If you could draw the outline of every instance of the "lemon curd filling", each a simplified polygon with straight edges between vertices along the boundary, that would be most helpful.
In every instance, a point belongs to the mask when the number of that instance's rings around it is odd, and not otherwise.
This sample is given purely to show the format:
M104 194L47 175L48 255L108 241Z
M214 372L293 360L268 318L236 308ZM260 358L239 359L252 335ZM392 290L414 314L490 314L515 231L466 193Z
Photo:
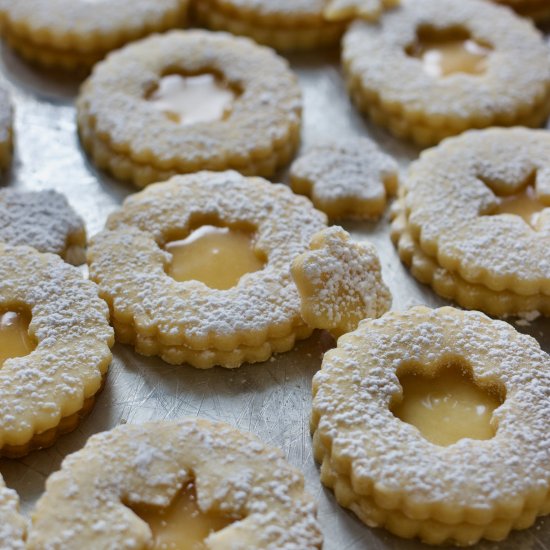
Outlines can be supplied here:
M530 185L519 193L508 196L502 196L498 197L500 202L493 214L511 214L519 216L525 220L530 226L535 227L540 217L541 212L546 208L550 206L543 204L536 194L536 189Z
M433 377L409 371L399 378L403 391L403 399L392 407L393 414L404 422L415 426L428 441L441 446L447 446L465 438L481 440L491 439L495 434L495 427L491 424L492 412L502 404L497 391L490 391L480 387L459 367L451 365L441 368Z
M184 240L172 241L165 245L165 250L173 256L168 272L171 277L180 282L195 280L202 282L212 289L225 290L236 286L243 275L263 269L265 263L254 250L254 234L243 230L231 229L226 227L202 226L194 231Z
M210 122L224 120L231 114L233 103L237 94L224 82L213 74L204 74L193 76L185 76L178 74L170 74L162 78L153 92L146 97L154 108L164 113L166 117L176 123L183 125L190 125L203 122Z
M0 310L0 369L7 359L21 357L28 355L34 350L36 346L28 332L29 325L31 321L31 316L29 312L23 311L4 311Z
M459 30L451 30L442 32L431 29L420 29L416 41L407 48L407 54L421 60L425 72L434 77L444 77L456 73L463 73L478 75L486 71L487 67L487 59L491 52L491 48L482 44L471 38L467 32Z
M221 530L238 519L217 513L206 513L201 511L197 503L195 486L193 481L182 489L168 508L161 508L149 506L133 507L134 512L149 525L154 537L154 545L151 550L207 550L204 542L211 534Z

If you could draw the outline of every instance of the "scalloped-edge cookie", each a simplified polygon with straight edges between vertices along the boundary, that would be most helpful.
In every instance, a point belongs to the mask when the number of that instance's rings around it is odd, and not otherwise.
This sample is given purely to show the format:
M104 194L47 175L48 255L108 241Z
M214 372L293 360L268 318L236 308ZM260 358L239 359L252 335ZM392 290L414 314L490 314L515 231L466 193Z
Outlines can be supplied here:
M338 347L325 355L322 369L313 379L314 396L312 418L314 450L321 467L321 481L334 490L337 500L371 527L383 527L404 538L418 537L429 544L472 545L482 538L502 541L512 529L527 529L540 516L550 513L550 465L548 460L550 409L550 358L533 338L519 334L509 323L492 320L479 312L466 312L452 308L432 309L417 307L405 312L391 312L379 319L362 322L357 330L340 338ZM391 412L408 398L403 385L407 375L434 381L451 367L457 368L475 391L495 396L496 409L489 410L489 425L492 436L473 438L464 435L450 444L433 444L417 426ZM455 386L447 387L451 397ZM468 414L482 414L476 408ZM431 401L435 409L442 403Z
M68 0L0 0L0 28L2 36L11 47L27 60L48 67L56 67L69 70L90 68L110 51L121 47L126 43L156 32L161 32L186 25L188 0L112 0L108 1Z
M120 426L111 431L93 436L82 450L66 458L60 471L52 475L47 482L46 491L37 504L27 545L28 550L38 550L46 547L80 550L107 548L134 550L152 548L156 541L150 525L141 511L177 507L173 521L189 522L190 509L178 511L178 494L193 484L196 495L194 521L202 521L204 516L223 516L229 519L226 526L219 530L212 529L206 538L199 537L196 543L213 550L227 548L234 550L279 550L283 548L309 550L321 549L322 539L313 501L304 491L304 476L284 459L281 451L267 447L253 435L239 431L231 426L202 419L189 419ZM178 534L188 543L195 536L191 528ZM169 541L176 546L177 540L172 537Z
M113 324L119 341L133 344L140 354L159 355L167 362L177 364L187 362L198 368L209 368L215 365L234 368L245 362L266 361L273 353L291 350L296 339L306 338L312 331L300 317L300 299L290 273L291 261L307 249L312 236L326 226L326 215L314 209L308 199L293 194L288 187L257 178L247 178L235 172L203 172L195 174L175 177L167 182L153 185L127 199L121 209L110 216L103 232L93 238L88 250L90 278L99 284L101 296L110 304ZM182 279L171 273L175 256L170 252L169 243L187 241L191 244L200 231L213 226L224 231L248 234L251 240L250 253L262 262L252 270L245 269L239 278L224 286L211 286L204 278L193 275ZM209 248L195 251L181 266L184 270L198 258L209 257ZM210 277L229 270L229 264L217 268L207 262L203 270ZM215 254L225 253L230 243L222 243Z
M8 489L5 485L1 475L0 476L0 539L3 550L25 550L25 545L24 540L26 536L27 522L20 513L19 508L19 499L15 491Z
M398 167L393 158L382 152L374 142L366 138L354 138L329 144L321 145L312 148L294 162L291 168L290 181L293 191L310 197L315 207L325 212L332 219L346 218L369 219L377 219L384 213L388 196L396 194L398 183Z
M244 174L268 177L291 160L300 141L301 117L301 91L296 77L289 68L288 62L269 49L256 45L250 39L234 37L228 34L194 30L172 32L139 41L120 50L98 65L83 86L77 102L79 131L83 144L98 167L110 171L117 179L133 181L139 187L168 179L175 174L211 170L235 169ZM186 124L151 100L168 77L178 80L181 76L191 78L199 76L215 78L226 91L231 89L235 97L222 117ZM195 99L195 111L208 107L209 93Z
M96 395L101 388L111 360L110 348L114 340L109 321L107 305L98 297L98 288L91 282L83 279L78 269L65 263L56 255L39 253L29 247L15 247L0 245L0 312L27 315L29 320L26 350L24 354L8 355L0 369L0 456L22 456L33 450L52 445L58 436L76 428L81 418L92 408Z
M357 21L346 34L343 44L343 60L345 75L350 93L360 110L372 118L374 122L387 128L396 136L412 140L423 146L436 144L443 139L471 128L520 125L533 127L542 126L550 112L550 59L544 38L529 21L519 18L508 9L481 0L404 0L401 7L387 13L376 26ZM446 47L455 48L448 66L444 65Z
M550 181L549 174L550 137L546 131L514 128L472 131L448 140L421 155L420 159L411 165L398 202L404 215L398 216L396 234L408 233L418 249L436 265L467 283L484 288L494 294L511 293L527 301L535 299L547 302L550 298L550 263L547 258L550 247ZM515 308L505 313L519 313Z
M0 189L0 242L14 246L23 245L31 246L40 252L57 254L73 265L79 265L85 262L86 232L84 221L70 206L65 196L53 190L35 191L22 191L18 189Z
M345 333L355 330L362 319L379 317L390 309L392 300L391 293L382 279L380 260L373 245L367 242L353 242L347 232L340 227L334 226L317 233L312 239L309 251L303 253L294 260L291 267L292 274L301 296L301 315L308 325L314 328L327 330L337 337Z
M13 152L13 107L11 101L10 94L2 87L0 87L0 169L5 170L10 166Z

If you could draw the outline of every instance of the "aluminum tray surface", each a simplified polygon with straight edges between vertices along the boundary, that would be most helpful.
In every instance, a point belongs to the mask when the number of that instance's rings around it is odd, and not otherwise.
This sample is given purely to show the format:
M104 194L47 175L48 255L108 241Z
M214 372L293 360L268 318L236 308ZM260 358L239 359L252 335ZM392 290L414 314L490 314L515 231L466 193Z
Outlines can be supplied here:
M119 424L197 416L228 422L238 428L254 432L265 442L283 449L289 461L304 472L309 492L318 500L319 518L324 531L326 550L398 550L428 548L419 543L401 540L379 529L370 529L337 504L331 492L320 485L318 468L313 461L309 425L312 375L320 368L322 354L331 344L330 339L317 332L312 338L299 344L294 351L273 358L264 364L248 365L234 371L216 368L203 372L188 366L169 366L160 360L141 357L129 347L117 345L107 383L92 412L75 432L61 437L52 448L36 452L18 461L0 460L0 471L8 485L20 494L23 511L28 515L43 491L46 478L59 468L64 457L81 448L92 434L112 428ZM74 102L80 82L62 75L41 72L24 64L9 51L3 50L0 55L0 76L12 92L16 109L16 158L11 171L5 178L4 185L30 189L54 188L64 193L86 221L89 236L101 230L108 214L119 206L124 198L135 191L131 186L118 183L95 170L80 147L77 137ZM347 97L340 73L337 54L292 56L291 66L299 75L304 95L303 148L326 140L356 135L369 135L398 160L403 171L420 151L394 139L383 130L373 127L357 114ZM385 278L394 296L394 309L401 310L420 303L435 307L446 304L428 288L417 283L401 264L389 238L388 218L375 224L351 223L344 225L356 240L368 239L375 243L381 256ZM514 534L502 544L482 543L477 548L509 550L544 550L550 547L550 520L542 519L530 530ZM550 320L539 320L517 328L534 336L550 353Z

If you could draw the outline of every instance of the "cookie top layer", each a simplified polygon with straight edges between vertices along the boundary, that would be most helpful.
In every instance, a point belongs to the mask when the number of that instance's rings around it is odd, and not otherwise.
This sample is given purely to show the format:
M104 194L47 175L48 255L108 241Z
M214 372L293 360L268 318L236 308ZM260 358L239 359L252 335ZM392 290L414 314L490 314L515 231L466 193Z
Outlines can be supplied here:
M533 338L519 333L508 323L493 320L478 312L466 312L451 308L433 309L417 307L405 312L391 312L379 319L362 322L357 331L339 338L338 347L325 355L322 370L314 377L313 425L318 438L339 466L339 473L350 477L360 495L371 496L384 507L406 509L413 519L432 518L459 523L481 514L489 522L545 502L550 486L550 435L547 428L550 418L550 358ZM416 428L394 416L390 410L392 401L403 392L398 377L401 368L412 368L414 372L428 375L449 362L456 363L471 372L474 383L481 387L503 387L504 403L493 412L492 424L496 427L496 436L487 440L462 439L449 446L438 446L425 439Z
M29 355L5 360L0 371L0 449L4 446L23 446L36 434L58 426L60 419L81 410L84 400L97 392L111 360L110 347L113 343L113 332L108 322L109 316L107 305L99 298L97 287L91 282L83 279L79 270L65 263L57 255L41 254L29 247L15 247L0 245L0 305L6 309L25 307L33 314L28 332L38 345Z
M40 252L49 252L63 256L70 244L78 244L70 241L77 240L83 247L85 243L85 229L83 220L70 206L65 196L53 190L26 192L10 188L0 190L0 241L14 246L21 245L31 246Z
M519 104L526 113L548 100L550 84L550 59L545 41L530 21L519 18L509 10L493 4L476 0L462 0L458 3L453 0L404 0L401 7L387 13L377 26L357 21L350 29L344 39L343 59L350 72L360 80L366 93L372 94L372 100L381 102L386 110L410 121L428 121L431 125L436 124L439 117L476 122L474 127L505 123L517 110ZM438 30L460 29L466 31L474 41L491 46L492 52L488 55L486 71L474 76L457 72L444 78L436 78L426 73L422 68L420 60L407 54L407 48L417 40L417 31L423 28Z
M154 184L142 192L128 198L121 209L109 217L106 230L93 238L88 254L91 278L99 284L103 295L112 305L116 317L148 330L166 345L184 345L196 350L215 349L232 350L241 345L258 346L258 338L287 336L297 323L301 324L299 295L290 275L290 264L293 258L306 250L312 235L326 226L326 217L314 208L307 199L295 195L284 185L272 184L260 178L246 178L235 172L202 172L191 175L174 177L166 183ZM243 224L255 231L255 251L267 260L264 269L244 275L236 286L227 290L215 290L198 281L177 282L165 272L171 256L161 248L175 235L183 239L193 228L214 223L219 226L236 227Z
M546 131L515 128L472 131L445 141L438 147L424 152L419 160L411 165L408 177L403 188L405 193L404 202L413 236L428 255L436 257L441 266L473 283L480 283L493 290L512 290L519 294L550 294L550 163L550 136ZM534 228L518 215L494 214L502 198L519 193L529 185L533 185L537 198L548 207L542 211Z
M84 449L66 458L61 470L49 478L44 495L37 504L27 548L43 548L44 544L67 549L95 549L99 548L146 549L153 544L151 529L128 507L139 505L168 506L183 486L193 480L197 491L197 501L201 511L220 511L241 519L208 537L208 547L218 548L275 550L297 548L308 550L320 548L322 541L312 499L304 493L303 475L285 461L280 451L266 447L255 436L241 432L225 424L190 418L172 422L159 422L141 425L125 425L90 438Z

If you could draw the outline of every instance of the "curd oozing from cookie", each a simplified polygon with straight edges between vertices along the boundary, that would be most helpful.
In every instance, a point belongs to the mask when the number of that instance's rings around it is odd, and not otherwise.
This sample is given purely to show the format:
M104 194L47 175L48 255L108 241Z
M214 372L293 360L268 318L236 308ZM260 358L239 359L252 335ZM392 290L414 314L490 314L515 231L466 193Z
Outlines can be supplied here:
M35 344L29 334L28 330L31 319L30 313L23 311L10 311L0 310L0 369L7 359L26 356L30 354L35 348Z
M231 524L239 518L225 516L219 513L206 513L201 511L197 504L195 487L194 483L189 483L176 497L173 502L168 508L148 507L133 507L134 512L149 525L154 537L154 545L152 550L207 550L204 541L213 533L219 531Z
M231 114L232 106L236 96L233 90L220 79L213 74L207 74L192 76L186 76L178 74L170 74L164 77L159 81L158 86L147 98L153 107L165 114L167 118L178 124L189 125L198 123L224 120Z
M490 421L494 410L503 404L497 391L490 391L480 387L461 369L454 365L442 367L434 376L427 376L414 371L407 371L399 380L403 390L403 399L392 407L392 413L401 420L416 427L427 440L437 445L447 446L465 438L481 440L491 439L495 434L495 430Z
M530 184L520 193L508 196L498 196L499 204L493 214L511 214L519 216L525 220L530 225L534 228L537 223L541 213L546 208L550 208L550 204L546 205L538 198L535 188Z
M456 73L465 73L474 75L481 74L487 69L487 59L491 52L491 48L478 42L470 37L468 32L457 29L451 29L447 31L439 31L429 28L420 28L417 34L417 40L406 49L407 54L421 60L425 72L434 77L444 77Z
M184 240L172 241L165 245L165 250L172 255L172 260L167 273L177 281L182 282L192 280L197 280L214 289L225 290L236 286L243 275L263 269L265 263L254 250L254 233L230 228L205 225L195 230Z

